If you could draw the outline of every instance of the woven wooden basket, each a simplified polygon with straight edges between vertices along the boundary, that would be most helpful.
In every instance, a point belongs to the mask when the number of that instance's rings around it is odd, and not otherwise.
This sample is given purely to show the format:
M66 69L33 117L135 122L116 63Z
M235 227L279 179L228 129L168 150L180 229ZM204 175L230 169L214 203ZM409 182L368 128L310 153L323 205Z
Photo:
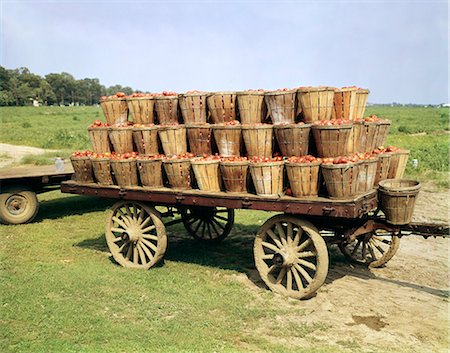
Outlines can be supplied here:
M365 152L366 140L366 134L365 123L362 121L355 121L351 130L349 140L348 149L348 153L363 153Z
M250 163L250 171L254 186L255 186L256 194L260 196L265 196L278 197L284 194L283 193L284 161L279 162L257 163Z
M191 158L191 164L197 184L200 190L205 191L216 192L220 191L219 162L219 160L203 160L200 158Z
M377 186L379 182L388 178L388 176L390 165L391 158L392 154L390 153L383 153L379 155L378 154L377 167L375 178L375 186Z
M370 92L370 91L366 89L359 89L356 91L354 109L353 114L353 118L352 120L358 119L362 119L364 117L368 96Z
M135 124L152 124L155 122L154 115L154 108L155 102L153 97L147 97L137 97L127 98L127 103L132 119Z
M138 186L138 179L137 164L135 159L121 159L117 160L111 159L111 167L114 174L115 182L116 180L117 185L121 187L125 187Z
M241 126L239 125L228 126L221 124L212 125L214 137L219 151L220 156L228 157L231 156L240 156L242 141Z
M127 103L126 98L109 98L100 102L100 103L107 122L110 126L123 124L127 123L128 119L128 112L129 112Z
M211 143L211 133L212 127L208 124L191 124L186 126L190 152L197 156L210 155L212 154Z
M191 189L191 176L190 159L164 159L163 162L164 169L166 173L170 187L180 189Z
M284 156L303 156L308 154L309 142L309 138L311 129L311 125L307 124L285 124L283 125L275 125L274 128L275 135L282 154Z
M174 125L170 126L161 126L158 130L159 137L163 148L164 154L169 155L178 155L187 152L187 146L186 129L184 125Z
M247 193L247 181L249 162L247 161L227 161L225 160L220 162L220 170L222 178L224 185L225 191L231 193Z
M273 137L273 125L265 124L255 124L251 125L242 125L242 134L243 138L249 158L255 157L272 157Z
M93 147L93 151L97 153L110 153L111 149L109 137L109 133L108 132L110 128L108 127L89 127L88 130L89 136Z
M208 116L207 113L207 97L210 93L196 93L194 94L184 94L179 96L179 103L184 123L187 124L206 124Z
M242 124L253 124L262 123L265 118L267 114L267 109L266 105L264 101L264 91L244 91L237 93L237 98L238 106L239 110L240 120Z
M357 189L358 193L365 193L373 189L374 189L376 174L377 170L378 160L374 159L372 160L363 160L359 167L358 182L358 187Z
M380 182L379 191L380 208L384 212L387 222L396 225L402 225L410 223L412 220L416 198L419 192L421 186L419 182L411 180L394 179L389 179Z
M318 155L321 157L332 157L343 156L348 153L348 149L352 127L352 125L335 125L333 126L312 126L312 130Z
M111 169L110 159L108 158L91 158L92 165L94 174L97 181L97 183L104 185L113 185L114 183L112 178Z
M361 161L356 163L340 164L322 164L321 169L325 182L329 197L332 199L344 199L353 197L358 194L358 178Z
M409 150L401 150L397 152L391 152L391 157L389 165L389 169L387 177L387 179L399 179L403 178L410 152Z
M291 90L287 91L277 91L269 92L265 93L265 101L267 105L273 124L284 124L295 123L295 119L297 114L296 90Z
M79 183L94 183L93 172L92 163L90 157L71 157L71 162L74 170L74 174L73 179Z
M287 174L290 186L294 197L317 197L319 188L319 178L320 162L306 163L300 163L286 162L286 166Z
M153 159L137 159L137 165L142 186L153 188L163 187L162 166L162 158L157 158Z
M384 120L378 123L377 124L377 135L375 145L375 147L384 146L384 145L386 141L391 123L389 120Z
M158 146L158 126L149 126L147 127L133 127L133 139L138 153L145 155L153 155L159 153Z
M179 123L178 104L178 95L172 96L159 96L155 97L155 109L157 113L159 124L164 125L177 124Z
M297 101L298 107L297 111L302 111L305 122L310 123L321 120L329 120L331 117L333 109L334 91L334 87L300 87L297 92Z
M109 133L109 137L112 144L115 152L121 154L134 151L133 138L133 127L129 126L130 127L114 127L110 128Z
M377 143L379 130L379 124L374 122L365 122L364 126L365 134L365 143L364 147L363 152L371 152L377 147L378 147Z
M332 113L332 119L347 119L354 120L354 115L356 100L356 96L357 88L343 88L341 89L335 89L334 98L334 104L333 102L334 107Z
M236 92L216 92L207 97L207 103L208 107L211 117L213 123L218 124L234 120L236 120Z

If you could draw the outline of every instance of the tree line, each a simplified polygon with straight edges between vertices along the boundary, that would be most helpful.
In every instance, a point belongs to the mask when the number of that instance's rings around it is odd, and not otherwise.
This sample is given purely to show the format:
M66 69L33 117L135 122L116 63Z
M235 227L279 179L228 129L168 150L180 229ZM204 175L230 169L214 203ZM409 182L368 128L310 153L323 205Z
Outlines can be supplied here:
M128 95L134 92L133 88L119 85L108 87L103 86L97 78L86 78L77 80L70 74L65 72L48 74L43 77L30 72L28 68L24 67L13 69L6 69L0 65L0 106L18 106L31 105L35 100L44 105L69 105L73 104L88 105L96 104L100 101L100 97L104 95L112 95L119 91L123 92Z

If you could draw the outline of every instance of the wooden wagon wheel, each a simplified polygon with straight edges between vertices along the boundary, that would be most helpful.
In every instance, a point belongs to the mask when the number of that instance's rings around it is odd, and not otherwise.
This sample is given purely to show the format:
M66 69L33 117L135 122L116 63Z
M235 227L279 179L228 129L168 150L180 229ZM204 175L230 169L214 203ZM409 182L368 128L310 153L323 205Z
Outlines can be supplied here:
M184 226L191 236L198 240L212 243L219 242L228 236L232 229L234 222L234 210L221 207L190 207L188 208L181 208L180 211Z
M105 235L109 249L115 260L121 265L125 267L147 269L151 267L161 260L166 250L167 244L167 238L164 224L158 211L152 207L138 202L130 201L121 201L112 206L107 218Z
M366 265L371 268L381 267L389 261L396 253L400 244L400 238L389 233L383 230L378 230L367 233L360 236L355 240L349 243L347 242L338 243L339 248L347 259L353 262Z
M255 239L254 248L255 263L262 279L270 289L283 295L298 299L311 297L324 282L327 276L329 259L326 245L318 230L309 222L287 215L276 215L265 222L260 229Z

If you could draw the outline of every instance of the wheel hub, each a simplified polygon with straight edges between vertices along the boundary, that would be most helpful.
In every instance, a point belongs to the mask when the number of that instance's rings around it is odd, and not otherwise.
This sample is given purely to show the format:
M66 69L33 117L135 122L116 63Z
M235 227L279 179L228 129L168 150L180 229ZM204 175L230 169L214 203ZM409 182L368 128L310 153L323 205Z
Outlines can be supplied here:
M18 215L24 212L26 205L27 202L25 198L19 195L13 195L7 200L6 205L8 212L14 215Z
M296 252L292 247L282 248L283 252L275 253L272 259L272 262L275 266L280 267L284 266L285 267L291 267L295 264L297 259L297 254Z
M121 234L121 237L123 241L136 243L141 237L141 233L137 226L131 225L126 231Z

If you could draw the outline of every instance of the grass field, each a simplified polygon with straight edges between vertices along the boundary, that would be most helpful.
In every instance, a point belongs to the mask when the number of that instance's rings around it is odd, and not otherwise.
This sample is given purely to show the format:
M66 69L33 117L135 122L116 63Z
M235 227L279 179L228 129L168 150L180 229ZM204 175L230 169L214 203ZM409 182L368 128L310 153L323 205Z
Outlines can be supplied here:
M357 342L343 340L341 345L329 346L326 341L317 341L316 337L326 333L329 328L327 322L311 321L301 302L284 299L263 288L256 290L247 288L246 277L260 287L253 261L252 250L254 235L270 214L263 212L237 211L235 229L221 246L205 246L188 237L181 225L169 229L169 245L164 264L149 271L135 271L118 266L111 260L104 237L105 216L112 201L64 195L57 191L40 195L41 209L36 220L32 224L0 227L0 352L249 352L357 352L362 349ZM89 147L86 128L91 121L102 116L98 108L49 108L0 108L2 123L0 142L67 150ZM448 111L439 109L411 108L385 108L371 107L368 112L391 117L394 126L388 142L411 150L412 158L419 158L419 170L408 169L410 175L420 178L432 178L445 186L448 170ZM331 251L332 262L343 261L342 256ZM400 351L402 347L393 347L392 352ZM372 352L383 351L373 347Z
M392 122L388 144L411 149L410 162L414 159L418 159L420 166L414 170L411 163L408 164L407 175L422 181L433 180L440 186L449 187L449 129L449 108L396 107L372 106L367 109L366 115L373 114L389 118ZM100 108L94 107L1 107L0 111L2 131L0 137L0 142L26 145L52 149L63 150L58 153L67 156L73 149L90 149L90 144L86 130L87 126L95 119L102 119L103 115ZM29 157L23 162L38 164L52 163L53 154L45 156L35 157Z

